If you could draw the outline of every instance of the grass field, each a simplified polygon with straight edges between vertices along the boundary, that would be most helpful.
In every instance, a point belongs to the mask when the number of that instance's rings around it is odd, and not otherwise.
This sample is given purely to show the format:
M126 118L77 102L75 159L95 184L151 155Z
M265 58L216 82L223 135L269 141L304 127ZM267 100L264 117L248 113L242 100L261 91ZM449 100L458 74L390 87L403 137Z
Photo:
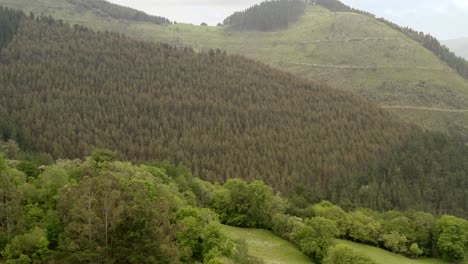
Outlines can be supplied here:
M248 245L250 254L263 260L267 264L312 264L313 262L306 256L297 249L294 245L270 232L265 230L253 229L245 229L227 226L223 226L223 231L230 237L234 239L245 239Z
M344 244L352 248L356 251L371 258L379 264L425 264L447 264L449 263L442 260L436 259L411 259L400 255L394 254L388 251L374 247L360 244L344 240L336 240L336 244ZM465 260L464 264L468 263Z
M414 106L453 109L468 109L468 82L462 78L430 52L414 41L373 18L353 13L333 13L318 6L310 7L302 18L287 30L267 33L257 32L235 32L222 27L199 26L186 24L179 24L160 26L149 23L119 20L103 16L85 8L75 6L64 0L0 0L0 4L36 13L49 15L73 23L81 24L97 30L105 30L121 32L138 39L169 43L181 46L190 46L197 50L204 50L212 48L221 48L230 53L240 54L263 62L308 79L327 82L331 87L354 92L382 105ZM445 130L451 126L466 126L459 115L444 115L442 123L440 112L405 109L394 112L404 120L430 129Z
M248 245L250 254L251 254L264 260L266 264L307 264L314 263L303 254L292 244L269 231L257 229L251 229L239 228L227 226L223 226L223 231L230 237L236 239L245 239ZM356 251L371 258L378 264L447 264L449 263L438 259L411 259L400 255L394 254L388 251L374 247L360 244L344 240L336 240L336 244L344 244L352 248ZM463 263L464 264L468 264L468 260Z

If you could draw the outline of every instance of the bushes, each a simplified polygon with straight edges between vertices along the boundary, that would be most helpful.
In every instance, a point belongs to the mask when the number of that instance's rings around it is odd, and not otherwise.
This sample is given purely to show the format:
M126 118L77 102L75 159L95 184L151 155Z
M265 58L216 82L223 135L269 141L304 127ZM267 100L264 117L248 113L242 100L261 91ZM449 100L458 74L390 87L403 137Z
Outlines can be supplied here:
M352 249L344 245L338 245L330 249L329 253L322 263L327 264L375 264L376 262L365 256L363 256L359 254Z
M305 220L305 224L295 229L290 235L293 242L295 244L301 249L301 251L310 257L316 262L321 263L326 256L328 252L329 247L333 244L333 239L340 233L333 221L322 217L316 217Z

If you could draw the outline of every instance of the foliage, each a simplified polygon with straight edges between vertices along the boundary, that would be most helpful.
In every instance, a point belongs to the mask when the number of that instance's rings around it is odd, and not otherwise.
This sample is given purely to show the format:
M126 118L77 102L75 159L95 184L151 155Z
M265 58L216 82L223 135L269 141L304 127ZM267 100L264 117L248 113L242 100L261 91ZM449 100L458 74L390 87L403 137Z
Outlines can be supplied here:
M94 11L99 14L101 14L117 19L144 22L148 22L159 25L163 25L171 23L169 19L162 17L149 15L141 11L111 3L107 1L103 0L65 0L82 8L88 8Z
M278 30L288 28L289 24L294 23L299 17L303 15L307 6L304 0L272 0L268 1L265 1L240 12L236 12L224 20L224 25L227 25L236 30L243 30L270 31Z
M382 239L386 248L390 249L392 252L397 253L406 253L408 249L407 247L407 243L408 241L406 236L394 231L387 234L382 235Z
M274 213L280 213L283 209L281 198L275 196L271 188L260 181L256 181L249 183L239 179L232 179L227 181L224 185L213 193L211 205L220 216L222 222L230 225L244 227L271 228L271 220Z
M395 151L373 168L369 169L366 175L362 177L360 186L353 188L359 190L349 200L357 202L360 206L380 210L390 210L396 208L404 210L411 209L434 212L439 214L448 213L463 217L467 216L468 204L463 201L468 201L468 182L466 176L468 169L468 149L463 142L438 133L431 133L427 132L415 136L405 142L401 148Z
M312 211L314 216L323 217L331 220L334 221L337 227L340 231L340 236L344 236L346 234L347 230L347 217L348 217L346 213L342 208L327 201L323 201L310 207Z
M49 242L47 238L46 230L37 227L23 235L17 236L8 244L2 252L2 254L6 259L7 263L23 263L28 260L30 260L26 263L38 262L42 262L42 263L48 259L49 252L48 248Z
M468 221L451 216L446 215L439 219L436 224L434 232L434 237L437 249L443 258L449 261L460 261L464 259L466 252L468 252Z
M393 119L389 114L348 94L333 91L321 84L307 82L238 56L229 56L219 51L208 53L196 53L187 48L179 49L167 45L139 42L113 33L96 33L82 27L73 27L45 18L24 18L17 38L3 54L11 63L1 66L0 83L6 84L2 91L1 104L10 111L18 128L31 138L33 147L58 157L82 158L96 147L107 147L119 151L124 158L131 160L159 160L168 159L173 162L187 164L196 176L206 180L222 182L231 177L241 177L247 180L261 179L283 193L292 193L296 185L307 187L310 200L315 201L333 197L340 192L341 186L366 167L368 163L381 158L408 136L411 129ZM31 133L46 127L48 133ZM22 97L17 96L20 88Z
M348 235L352 240L367 244L373 245L377 245L379 237L381 225L381 222L370 215L367 214L363 211L355 211L349 213L348 224Z
M417 243L413 243L410 247L409 250L410 256L414 258L416 258L422 255L425 252L421 249L420 249Z
M10 167L19 161L8 164L0 157L0 249L7 263L34 263L55 262L78 263L157 263L181 263L204 262L224 260L228 262L241 264L260 263L257 259L250 256L244 242L230 239L221 232L218 216L212 211L191 206L198 204L194 191L202 195L201 186L210 186L199 180L194 179L186 168L169 164L165 162L160 165L154 164L138 165L117 161L115 153L107 150L98 150L83 161L77 160L60 160L50 166L40 166L37 177L28 177L23 173ZM273 191L263 185L259 189Z
M22 219L21 207L22 199L22 195L19 191L13 180L11 179L6 170L6 165L3 157L0 154L0 236L3 236L4 238L0 240L0 246L4 246L5 242L8 242L17 234L21 227Z
M351 264L349 263L358 264L375 264L376 262L367 257L362 255L358 253L348 246L339 244L335 246L331 249L326 257L323 262L325 264Z
M19 11L15 11L11 9L5 8L2 6L0 6L0 23L1 27L0 34L0 51L5 48L15 35L17 31L19 24L21 18L23 14ZM6 124L3 124L4 120L0 120L0 129L1 135L3 140L6 140L10 138L9 134L13 131L5 129ZM0 64L4 60L0 57ZM4 109L0 109L0 111L4 111Z
M298 245L302 252L309 256L318 263L322 263L323 260L327 255L329 247L333 244L333 239L340 233L333 221L325 218L319 217L314 217L306 220L303 226L297 228L292 232L291 237L293 242Z

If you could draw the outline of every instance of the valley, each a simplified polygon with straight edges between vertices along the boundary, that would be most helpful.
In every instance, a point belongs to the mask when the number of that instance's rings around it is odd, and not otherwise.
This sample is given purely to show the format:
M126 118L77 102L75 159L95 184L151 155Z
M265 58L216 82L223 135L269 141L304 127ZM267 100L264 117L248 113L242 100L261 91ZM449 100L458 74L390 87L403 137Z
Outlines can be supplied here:
M313 264L468 264L468 62L457 56L430 35L404 28L364 11L354 9L336 0L276 0L263 2L235 12L216 27L178 23L167 18L100 0L0 0L0 263L12 264L79 263L116 264Z

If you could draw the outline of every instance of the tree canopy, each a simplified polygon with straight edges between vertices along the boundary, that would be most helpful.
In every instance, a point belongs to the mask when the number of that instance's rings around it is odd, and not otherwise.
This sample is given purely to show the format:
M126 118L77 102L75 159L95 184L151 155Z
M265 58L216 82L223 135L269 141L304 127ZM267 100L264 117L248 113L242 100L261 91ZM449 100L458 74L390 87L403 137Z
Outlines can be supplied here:
M231 29L245 31L273 31L287 28L289 24L293 23L303 15L307 6L306 2L302 0L273 0L269 1L265 1L259 4L253 6L243 11L237 12L233 14L224 20L224 25L228 25Z

